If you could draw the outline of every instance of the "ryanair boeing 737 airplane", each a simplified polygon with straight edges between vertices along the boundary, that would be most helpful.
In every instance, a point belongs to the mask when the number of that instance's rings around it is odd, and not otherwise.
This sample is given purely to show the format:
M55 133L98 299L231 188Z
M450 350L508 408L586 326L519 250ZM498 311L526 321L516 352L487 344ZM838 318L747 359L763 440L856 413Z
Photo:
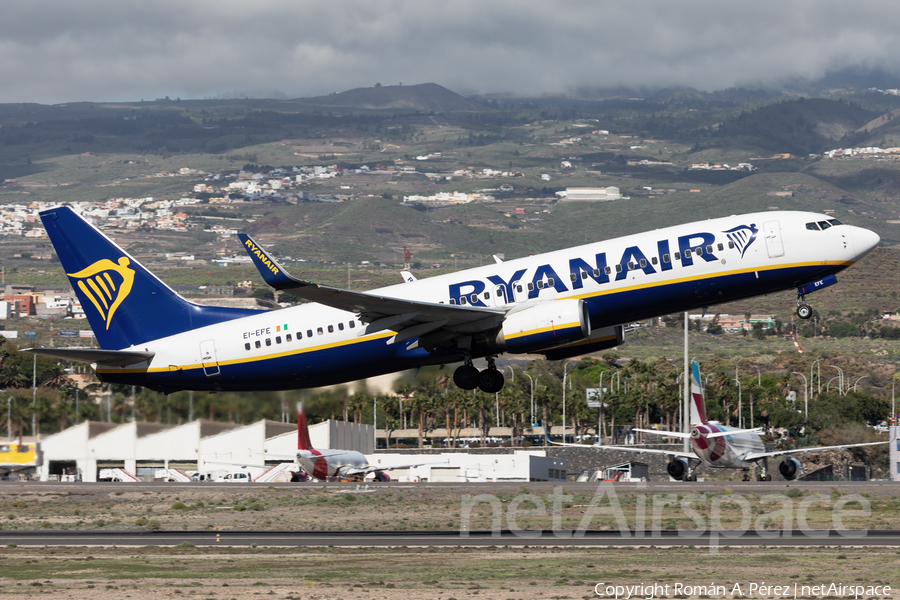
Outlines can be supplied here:
M42 212L40 216L102 349L68 348L29 349L37 353L91 364L102 381L142 386L165 393L181 390L234 391L297 389L335 384L422 366L462 362L453 375L459 388L498 392L505 381L493 362L500 353L540 353L553 361L610 348L623 342L622 324L789 289L797 289L798 316L808 318L812 314L804 295L836 283L835 274L855 263L880 242L876 233L821 214L801 212L766 212L699 221L419 280L407 275L408 282L363 293L320 285L292 277L250 236L239 237L266 282L277 290L284 290L311 302L283 310L267 311L204 306L185 300L92 225L65 206ZM487 358L487 368L479 371L471 362L476 358Z

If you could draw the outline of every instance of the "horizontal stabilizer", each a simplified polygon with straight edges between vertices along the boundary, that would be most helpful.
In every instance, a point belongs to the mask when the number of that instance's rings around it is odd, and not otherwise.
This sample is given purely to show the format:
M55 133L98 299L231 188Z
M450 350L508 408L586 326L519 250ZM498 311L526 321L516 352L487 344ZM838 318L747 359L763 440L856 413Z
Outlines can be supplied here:
M677 438L686 439L691 437L691 435L686 433L669 431L654 430L634 428L633 427L632 431L647 433L668 437L673 437Z
M71 361L108 366L124 366L147 361L154 357L155 352L147 352L116 350L107 350L92 348L29 348L22 351Z

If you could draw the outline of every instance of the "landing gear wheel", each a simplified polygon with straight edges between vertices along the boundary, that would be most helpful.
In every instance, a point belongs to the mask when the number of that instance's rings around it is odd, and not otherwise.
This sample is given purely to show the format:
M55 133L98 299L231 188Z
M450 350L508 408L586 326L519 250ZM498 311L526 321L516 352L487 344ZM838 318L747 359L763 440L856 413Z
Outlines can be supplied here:
M750 481L750 475L749 471L745 470L743 472L743 481Z
M478 386L480 373L479 373L478 369L471 365L464 365L459 367L454 371L453 378L454 383L460 388L464 390L473 390Z
M796 313L797 312L798 317L805 320L810 318L812 315L812 310L810 306L806 304L802 304L798 306Z
M487 393L497 393L502 389L505 382L505 379L502 373L496 369L489 368L481 371L478 375L478 388Z

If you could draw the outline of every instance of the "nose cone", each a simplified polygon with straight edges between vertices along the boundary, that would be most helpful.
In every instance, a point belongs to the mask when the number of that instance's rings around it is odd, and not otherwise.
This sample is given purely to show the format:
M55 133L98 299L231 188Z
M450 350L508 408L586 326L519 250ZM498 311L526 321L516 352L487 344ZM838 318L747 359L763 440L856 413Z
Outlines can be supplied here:
M867 254L875 248L880 243L880 236L873 231L859 227L854 227L852 235L853 245L858 258Z

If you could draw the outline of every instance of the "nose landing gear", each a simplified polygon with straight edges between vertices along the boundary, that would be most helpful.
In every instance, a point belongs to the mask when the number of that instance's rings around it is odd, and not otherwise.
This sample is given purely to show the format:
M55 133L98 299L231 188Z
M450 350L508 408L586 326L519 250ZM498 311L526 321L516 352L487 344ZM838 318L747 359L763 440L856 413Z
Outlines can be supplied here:
M807 304L805 299L805 295L801 294L798 294L798 307L796 312L799 318L806 320L812 316L812 308Z

